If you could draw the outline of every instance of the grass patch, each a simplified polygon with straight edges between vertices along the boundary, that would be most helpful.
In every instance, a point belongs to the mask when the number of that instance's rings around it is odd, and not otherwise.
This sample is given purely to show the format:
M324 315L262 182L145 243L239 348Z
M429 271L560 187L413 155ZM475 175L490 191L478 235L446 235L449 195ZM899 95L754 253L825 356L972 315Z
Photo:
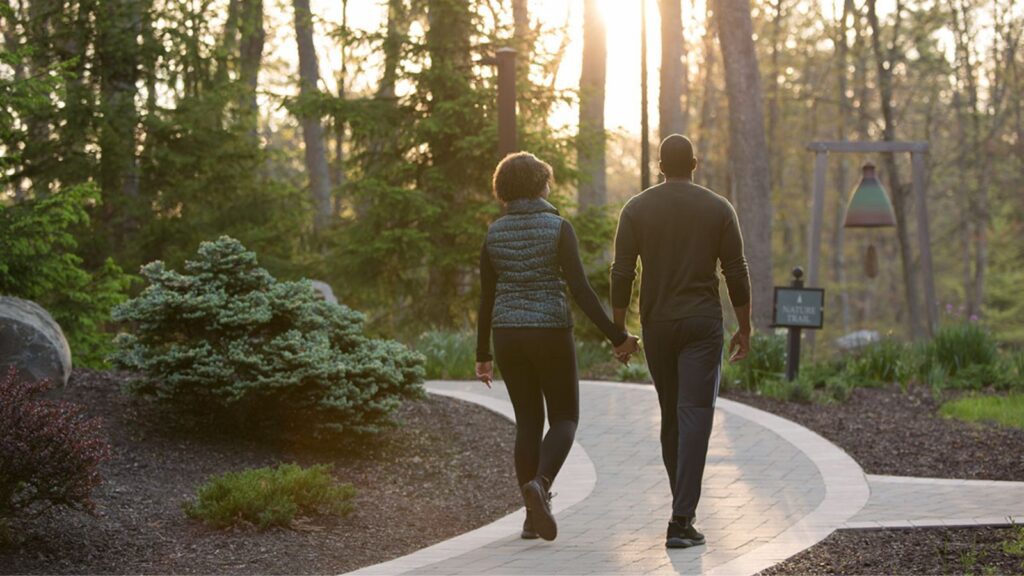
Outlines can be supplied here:
M941 408L941 413L945 416L969 422L990 422L1010 427L1024 429L1024 394L1012 394L1007 396L968 396L945 403Z
M213 477L199 488L196 501L185 504L185 512L190 518L198 519L215 528L224 528L241 524L255 525L261 529L277 526L289 526L295 517L326 514L347 515L351 510L355 489L349 484L338 484L330 474L330 465L321 465L303 468L295 464L284 464L274 468L270 467L233 472Z

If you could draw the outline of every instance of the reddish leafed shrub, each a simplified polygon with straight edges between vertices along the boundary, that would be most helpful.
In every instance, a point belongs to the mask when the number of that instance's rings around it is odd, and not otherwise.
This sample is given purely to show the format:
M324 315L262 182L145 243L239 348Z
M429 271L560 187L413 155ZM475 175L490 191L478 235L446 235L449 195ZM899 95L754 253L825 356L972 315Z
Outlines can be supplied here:
M100 420L84 418L82 407L72 404L39 398L51 385L46 382L27 382L19 378L13 367L0 381L0 521L21 514L37 514L57 505L87 511L92 509L91 492L101 481L98 465L110 457L110 446L100 435Z

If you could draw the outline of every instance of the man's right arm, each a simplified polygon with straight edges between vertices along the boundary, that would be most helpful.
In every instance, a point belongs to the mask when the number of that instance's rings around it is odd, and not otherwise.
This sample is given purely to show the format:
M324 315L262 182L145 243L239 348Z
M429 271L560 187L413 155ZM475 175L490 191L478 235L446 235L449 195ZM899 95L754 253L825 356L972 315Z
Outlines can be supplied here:
M625 328L627 311L629 307L632 294L633 283L636 276L636 264L639 253L631 221L624 207L620 215L614 243L614 257L610 275L610 296L613 309L613 321L620 328Z
M722 235L719 255L731 302L740 327L729 342L730 361L734 362L744 359L749 351L749 343L752 330L751 323L751 290L748 269L744 253L742 234L735 211L731 207Z

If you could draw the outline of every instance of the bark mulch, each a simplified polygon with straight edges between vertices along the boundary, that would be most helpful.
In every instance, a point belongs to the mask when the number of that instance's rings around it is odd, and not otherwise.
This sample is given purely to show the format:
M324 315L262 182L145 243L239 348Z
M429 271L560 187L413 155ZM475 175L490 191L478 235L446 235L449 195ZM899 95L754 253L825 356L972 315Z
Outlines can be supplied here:
M1024 430L984 424L967 423L941 416L937 411L940 404L926 387L912 386L905 392L895 386L886 388L856 388L847 402L823 405L787 402L739 390L731 390L722 395L794 421L818 433L846 451L870 474L948 478L1024 481Z
M512 467L513 425L501 417L475 405L438 397L405 403L397 415L402 425L361 446L270 445L266 442L169 425L166 416L118 391L125 377L117 373L76 370L61 398L87 406L89 414L103 418L115 457L103 466L104 484L95 491L96 513L53 512L30 522L20 521L11 526L18 539L0 550L0 573L95 574L161 573L188 574L231 573L289 574L338 573L397 557L486 524L522 506ZM303 518L291 528L261 532L249 527L218 532L184 516L181 504L193 498L197 487L211 475L287 462L334 465L336 479L354 484L358 492L353 513L346 518Z
M820 543L762 572L763 576L808 575L976 574L982 575L1024 574L1024 550L1012 546L1007 548L1005 542L1024 542L1024 533L1021 528L973 527L969 528L929 528L907 529L843 530L834 533Z

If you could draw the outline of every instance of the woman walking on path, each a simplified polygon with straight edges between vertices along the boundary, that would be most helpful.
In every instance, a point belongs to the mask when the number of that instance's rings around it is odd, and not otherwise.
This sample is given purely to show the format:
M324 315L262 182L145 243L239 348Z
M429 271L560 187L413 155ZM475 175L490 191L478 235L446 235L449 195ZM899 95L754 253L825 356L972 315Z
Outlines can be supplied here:
M481 299L479 307L476 374L488 387L494 375L489 343L493 327L495 356L504 378L516 418L515 469L528 512L521 537L554 540L558 531L550 506L550 488L572 446L579 417L579 392L572 319L566 293L566 285L581 309L614 345L616 356L625 357L637 351L639 340L613 324L585 277L574 229L547 200L552 173L550 166L529 153L511 154L499 163L493 178L494 193L504 206L506 214L491 225L480 254ZM546 402L550 429L542 439Z

